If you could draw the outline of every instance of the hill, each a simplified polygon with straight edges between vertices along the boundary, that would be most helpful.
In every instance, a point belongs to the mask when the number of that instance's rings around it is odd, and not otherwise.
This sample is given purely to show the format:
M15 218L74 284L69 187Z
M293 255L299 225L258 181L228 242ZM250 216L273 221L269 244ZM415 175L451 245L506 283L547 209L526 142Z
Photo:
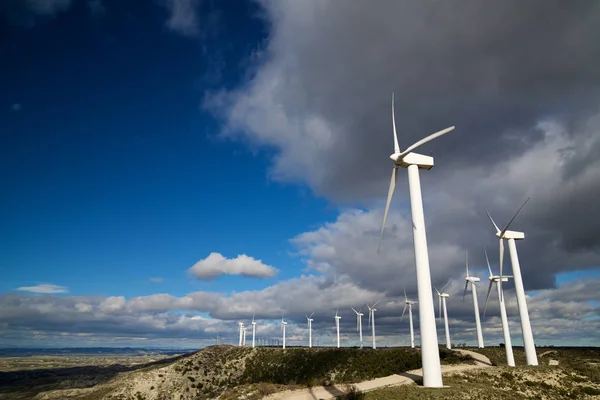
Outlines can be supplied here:
M136 370L122 373L103 383L97 383L94 387L69 386L62 383L60 388L43 387L36 391L34 384L27 388L28 398L23 391L3 393L13 399L20 398L90 400L114 400L207 399L219 397L223 399L235 399L243 396L247 399L256 399L275 391L292 387L327 385L333 383L351 383L420 368L420 355L418 350L403 348L383 348L375 350L370 349L346 348L337 349L327 348L244 348L223 345L210 347L167 363L152 364ZM441 355L444 363L468 362L469 357L460 356L453 352L442 350Z

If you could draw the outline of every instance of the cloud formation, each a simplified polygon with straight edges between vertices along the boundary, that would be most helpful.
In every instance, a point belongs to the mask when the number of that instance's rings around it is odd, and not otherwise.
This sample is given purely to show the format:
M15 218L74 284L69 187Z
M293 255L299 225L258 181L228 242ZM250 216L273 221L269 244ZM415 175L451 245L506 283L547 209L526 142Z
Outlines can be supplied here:
M28 286L18 287L16 290L29 292L34 293L42 293L46 294L61 293L68 293L68 288L64 286L61 286L48 283L41 283L34 286Z
M239 275L247 277L267 278L275 276L279 271L275 268L265 264L260 261L244 254L238 255L236 258L228 259L219 253L213 252L206 258L199 261L187 271L192 274L197 278L204 280L211 280L221 275Z
M168 29L185 36L196 36L199 32L198 7L201 1L197 0L165 0L164 4L170 14L168 19L165 24Z

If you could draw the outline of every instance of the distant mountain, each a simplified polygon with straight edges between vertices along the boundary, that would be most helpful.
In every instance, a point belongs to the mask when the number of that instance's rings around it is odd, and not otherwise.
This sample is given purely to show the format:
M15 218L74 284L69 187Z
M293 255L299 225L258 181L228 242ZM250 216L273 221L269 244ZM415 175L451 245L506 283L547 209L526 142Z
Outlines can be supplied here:
M160 355L172 355L186 353L199 350L197 349L173 349L137 348L126 347L122 348L100 347L65 348L0 348L0 357L15 357L38 356L63 355L145 355L149 354Z

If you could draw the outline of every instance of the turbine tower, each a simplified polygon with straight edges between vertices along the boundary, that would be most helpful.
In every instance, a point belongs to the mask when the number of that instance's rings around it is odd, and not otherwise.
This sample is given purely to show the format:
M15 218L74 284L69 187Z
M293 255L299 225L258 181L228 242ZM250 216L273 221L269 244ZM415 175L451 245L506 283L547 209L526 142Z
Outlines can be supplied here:
M423 387L443 387L433 300L431 294L431 281L427 243L419 173L419 169L430 170L434 164L432 157L413 152L422 145L453 130L454 126L444 129L418 141L401 153L398 142L395 123L394 108L394 94L392 94L392 117L394 140L394 153L389 157L394 163L382 225L379 246L380 247L388 211L395 187L397 176L397 171L399 167L407 168L409 185L413 231L415 257L418 288L419 313L423 378Z
M362 350L363 346L363 342L362 325L362 315L363 317L362 309L362 307L360 311L356 311L355 309L351 307L352 310L356 313L357 317L357 330L359 333L359 337L360 347Z
M511 340L504 299L502 292L501 286L498 283L497 289L502 324L506 354L507 365L513 367L515 366L514 358ZM503 282L508 282L508 278L513 276L504 275L501 279L499 275L493 275L489 262L487 252L484 246L484 251L489 272L489 279L490 281L484 307L484 317L485 315L488 301L492 287L496 283L497 283L502 279Z
M374 314L376 310L375 305L379 303L380 300L370 306L366 304L369 310L369 319L368 323L370 327L371 325L372 331L372 349L376 349L375 325Z
M243 345L245 348L246 344L246 336L247 328L245 327L243 327Z
M441 292L434 287L437 293L438 297L439 313L439 317L442 318L442 306L443 308L443 313L445 328L446 345L447 349L451 349L451 345L449 329L447 313L447 309L446 300L449 296L449 294L443 292L449 284L450 282L449 280L448 283L442 288Z
M287 322L284 321L282 316L282 323L281 321L282 331L282 348L285 349L286 343L286 328Z
M341 316L338 315L339 307L336 311L335 320L337 335L337 348L340 348L340 322Z
M243 322L238 322L239 330L239 344L240 348L242 346L243 336L243 326L244 326Z
M508 230L509 227L523 207L528 203L529 199L528 197L523 204L517 211L504 229L500 230L486 209L486 212L496 231L496 235L499 239L500 255L500 279L498 282L501 290L503 272L503 265L504 247L503 240L507 240L508 242L514 278L515 288L520 319L527 365L538 365L537 356L530 322L525 293L520 267L515 240L523 240L525 236L523 232L512 231ZM501 296L503 296L502 289Z
M405 300L405 305L401 318L401 323L407 308L408 308L409 312L410 338L411 348L415 348L414 332L413 327L412 308L412 304L418 303L415 301L409 301L407 297L405 289L404 288Z
M252 325L252 348L256 347L255 346L255 342L256 324L257 324L255 320L254 321L254 316L253 314Z
M306 315L307 320L307 324L309 333L309 348L312 348L312 321L313 321L312 317L314 313L313 311L310 316Z
M466 268L465 287L463 295L463 301L464 301L468 287L469 283L471 284L472 295L473 299L473 305L474 309L476 326L478 345L479 348L484 348L484 345L480 320L477 293L476 289L478 285L475 283L480 281L480 278L471 276L469 275L468 264L468 252L467 250L465 261Z

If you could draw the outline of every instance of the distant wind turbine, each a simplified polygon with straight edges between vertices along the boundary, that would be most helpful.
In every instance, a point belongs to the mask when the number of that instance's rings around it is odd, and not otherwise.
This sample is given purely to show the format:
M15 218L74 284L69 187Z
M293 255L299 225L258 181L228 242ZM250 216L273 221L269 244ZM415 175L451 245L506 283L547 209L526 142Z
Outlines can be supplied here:
M253 313L252 324L252 348L256 347L255 346L255 342L256 324L257 324L254 318L255 316Z
M246 336L247 328L245 327L243 327L243 345L245 348L246 344Z
M283 316L282 317L281 325L282 327L282 348L285 349L286 345L286 328L287 322L284 321Z
M497 284L497 288L499 303L504 339L506 353L507 365L513 367L515 366L513 351L506 310L503 294L501 292L503 289ZM502 277L493 274L490 265L487 253L484 246L484 251L489 272L489 279L490 281L485 302L483 315L485 316L489 297L493 285L501 280L508 283L508 279L513 276L505 275Z
M337 335L337 348L340 348L340 322L341 316L338 315L339 307L336 311L335 320Z
M497 284L502 287L504 247L503 240L507 240L508 242L514 278L516 296L520 319L527 365L538 365L538 361L531 327L526 298L521 272L515 240L522 240L526 237L523 232L511 231L507 229L530 199L528 197L523 204L517 211L505 227L504 229L500 230L486 209L486 212L496 231L496 235L499 239L500 255L500 279ZM501 289L501 297L504 293Z
M469 275L468 264L468 252L467 250L465 261L466 268L465 287L463 295L463 301L464 299L470 282L471 286L473 300L473 304L475 316L477 339L479 348L484 348L484 345L478 305L478 301L476 288L477 286L476 282L480 282L480 278L471 276Z
M412 301L408 300L405 288L404 290L405 298L405 304L403 312L401 318L401 323L405 312L408 307L409 313L410 338L411 348L415 348L414 332L413 327L412 308L412 304L418 303L416 301Z
M312 316L314 315L314 311L310 316L306 315L307 321L307 326L309 333L309 348L312 348L312 320L313 322Z
M368 322L372 329L372 348L376 350L376 346L375 325L375 319L374 314L376 310L375 307L380 301L380 300L370 306L366 304L369 310L369 320Z
M431 294L432 290L422 198L419 173L419 169L430 170L435 163L432 157L413 152L423 145L453 130L454 126L444 129L418 141L401 152L398 142L394 111L394 94L392 94L392 118L394 141L394 152L389 158L394 162L382 225L378 251L380 247L389 208L397 180L397 171L399 167L407 168L411 208L416 269L418 289L419 313L421 344L421 351L423 374L423 387L443 387L433 300Z
M451 349L451 345L448 320L446 300L449 296L449 294L443 292L449 284L450 282L449 280L448 283L443 287L441 291L439 291L434 287L437 293L438 297L439 313L439 317L442 318L442 307L443 309L443 315L445 327L446 345L447 349Z
M352 310L356 313L357 317L357 330L359 333L359 337L360 347L362 350L363 346L363 342L362 325L362 318L363 314L362 312L362 308L358 311L351 307Z
M238 322L239 330L239 344L240 348L242 346L243 338L243 329L244 325L243 322Z

